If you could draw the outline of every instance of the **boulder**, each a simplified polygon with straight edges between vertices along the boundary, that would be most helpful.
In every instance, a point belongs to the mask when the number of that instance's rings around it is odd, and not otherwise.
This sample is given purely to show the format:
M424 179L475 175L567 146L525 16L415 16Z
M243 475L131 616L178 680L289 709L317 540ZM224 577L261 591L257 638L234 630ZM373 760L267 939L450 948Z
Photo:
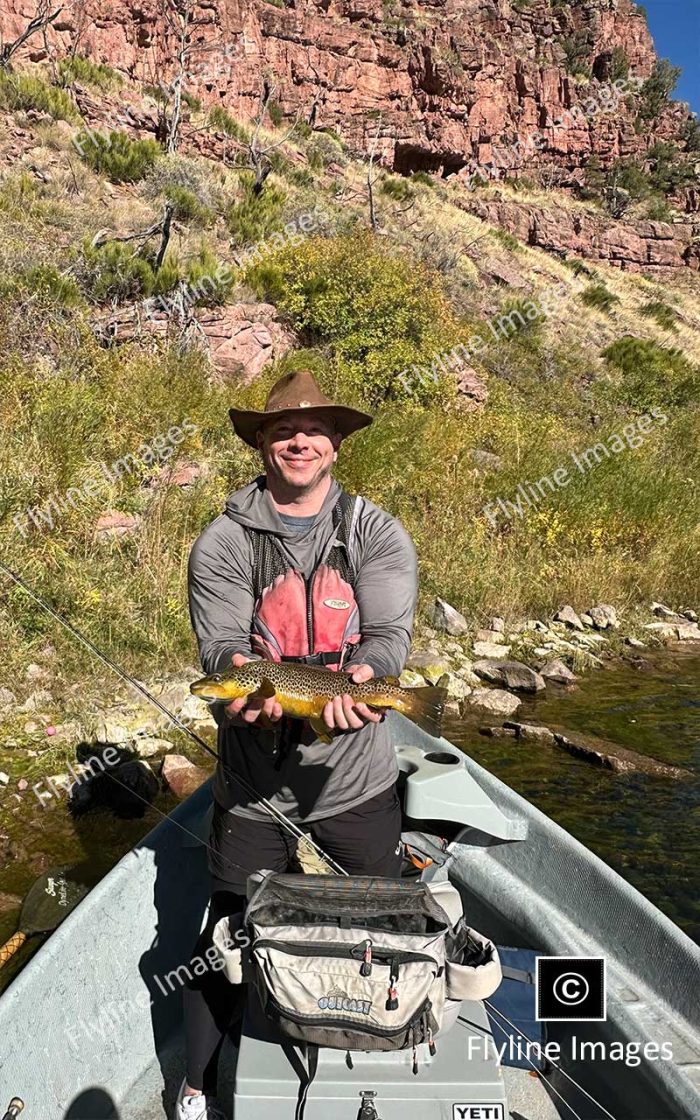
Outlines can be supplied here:
M477 658L496 659L506 659L510 652L510 645L501 645L503 644L487 641L475 641L473 645L473 651Z
M676 639L678 635L678 631L677 626L669 622L656 622L654 623L645 624L644 629L651 631L658 637L662 639Z
M448 672L438 679L438 685L447 689L449 699L461 700L470 695L472 691L471 687L463 678L452 672Z
M0 687L0 710L2 710L15 706L17 702L15 694L5 687Z
M474 640L480 642L489 642L497 644L504 644L505 640L503 634L505 632L497 630L481 628L476 630L474 637Z
M513 715L521 705L521 700L505 690L480 688L474 690L470 696L465 699L463 706L463 714L471 708L488 711L506 716Z
M559 621L576 630L583 631L584 626L579 616L570 605L564 605L554 616L555 620Z
M692 622L698 622L698 613L691 609L686 609L681 612L683 617L688 620Z
M31 693L25 702L19 709L19 711L28 713L40 711L42 707L53 703L53 694L49 691L42 688Z
M132 534L139 528L140 519L133 515L116 511L107 511L100 515L95 527L95 536L97 540L118 539Z
M628 636L626 639L626 644L633 648L647 648L644 642L632 636Z
M592 617L587 613L583 613L579 616L584 626L592 629L594 625Z
M588 613L593 623L594 627L598 630L603 630L609 628L618 628L619 624L615 608L607 604L601 604L591 608Z
M504 728L512 729L519 740L538 742L547 745L554 745L555 739L554 733L547 727L540 725L533 725L512 721L504 721Z
M600 767L620 773L633 772L641 772L657 777L675 780L692 776L688 770L672 765L623 747L606 739L584 733L554 730L555 745L575 757Z
M515 738L516 734L515 730L508 728L505 726L483 726L479 727L479 733L487 737L498 739Z
M133 749L140 758L150 758L156 755L169 752L172 748L172 744L167 740L155 737L147 736L140 736L133 739L130 744Z
M453 636L469 633L469 624L464 616L444 600L437 597L433 609L432 620L434 627L439 631L445 632Z
M269 304L239 303L197 311L197 318L206 341L212 365L224 377L235 377L239 384L247 385L258 377L268 364L284 356L293 345L293 335L281 324L275 307Z
M202 786L209 776L207 771L191 762L185 756L169 754L162 760L161 777L171 791L182 801Z
M491 631L498 633L505 633L505 620L501 617L493 617L490 621L490 627Z
M697 623L689 622L685 622L679 623L676 628L679 640L684 641L691 640L696 641L700 641L700 628Z
M515 661L492 661L485 659L474 662L473 671L483 679L516 691L533 692L539 691L545 688L545 682L539 674L521 662Z
M410 655L406 663L406 668L418 671L425 680L432 685L436 685L441 676L452 671L452 667L446 660L426 651L419 651Z
M677 613L663 604L656 602L652 602L650 608L653 614L660 618L675 619L679 617Z
M421 687L425 685L425 680L420 673L412 669L404 669L400 675L399 679L402 687L408 688Z
M559 659L555 659L548 662L545 666L540 669L540 675L547 681L551 681L558 684L571 684L578 680L577 676L573 673L563 661Z

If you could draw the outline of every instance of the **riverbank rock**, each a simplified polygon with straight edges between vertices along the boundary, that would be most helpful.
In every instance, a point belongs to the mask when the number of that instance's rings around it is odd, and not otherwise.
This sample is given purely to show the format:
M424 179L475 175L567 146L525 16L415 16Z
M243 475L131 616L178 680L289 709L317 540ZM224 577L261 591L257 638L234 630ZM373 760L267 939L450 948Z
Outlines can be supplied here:
M444 674L437 682L439 686L447 689L449 700L463 700L472 693L472 688L464 678L453 672L449 672Z
M477 658L499 660L506 660L510 652L510 645L505 645L500 643L488 641L480 641L478 640L473 643L473 652Z
M133 749L140 758L151 758L157 755L169 752L172 748L172 744L167 740L155 737L145 736L140 736L133 739L130 744Z
M469 624L464 616L444 600L438 597L435 601L432 617L433 626L439 631L445 632L453 636L458 636L469 632Z
M548 728L541 725L533 725L512 721L504 721L504 728L511 730L519 740L537 742L544 745L549 745L553 746L555 741L555 734Z
M410 655L406 663L406 669L416 670L429 684L436 685L438 681L443 675L452 671L452 667L448 661L429 651L419 651Z
M597 630L602 630L610 628L618 629L619 623L615 608L607 604L600 604L589 609L588 614Z
M15 694L7 688L2 687L0 690L0 713L3 713L7 710L16 706L17 700Z
M666 620L645 624L644 629L650 631L660 639L665 639L685 641L700 641L700 627L695 623L684 620L677 622Z
M521 700L505 690L480 688L473 691L471 695L466 698L462 706L462 714L467 714L469 710L473 708L507 716L512 715L517 711L521 704Z
M117 511L106 511L98 518L95 528L95 536L97 540L103 540L118 539L133 533L140 527L140 518L130 514Z
M168 787L179 799L184 800L203 785L209 776L207 771L193 763L184 756L169 754L164 758L161 770L161 777Z
M543 690L546 686L541 675L524 664L517 661L504 661L496 662L485 659L476 661L473 666L474 672L480 677L492 683L502 685L509 689L532 693Z
M573 756L600 767L620 773L636 772L645 773L655 777L676 780L692 776L686 769L665 763L602 738L578 732L573 733L554 730L555 745Z
M584 625L579 616L570 605L564 605L554 616L555 620L563 623L569 627L578 631L584 631Z
M567 685L576 682L578 678L561 659L555 659L550 661L540 669L540 676L547 681L551 681L555 683Z

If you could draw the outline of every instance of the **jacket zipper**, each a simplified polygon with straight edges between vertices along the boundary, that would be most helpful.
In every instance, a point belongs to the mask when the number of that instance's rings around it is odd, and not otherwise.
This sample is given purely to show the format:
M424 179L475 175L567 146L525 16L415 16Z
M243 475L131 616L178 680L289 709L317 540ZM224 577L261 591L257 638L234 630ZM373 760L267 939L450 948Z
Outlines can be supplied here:
M309 655L313 655L314 651L314 630L313 603L312 594L316 571L315 569L311 576L305 580L306 590L307 620L307 638Z

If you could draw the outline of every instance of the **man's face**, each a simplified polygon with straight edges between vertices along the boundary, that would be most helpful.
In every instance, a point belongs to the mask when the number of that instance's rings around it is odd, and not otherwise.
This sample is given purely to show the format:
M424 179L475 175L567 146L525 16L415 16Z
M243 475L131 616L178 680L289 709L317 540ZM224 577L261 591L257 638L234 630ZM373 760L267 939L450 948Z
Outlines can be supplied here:
M331 472L342 438L335 430L332 419L299 411L276 420L268 421L258 433L257 439L264 461L266 472L299 493L310 492Z

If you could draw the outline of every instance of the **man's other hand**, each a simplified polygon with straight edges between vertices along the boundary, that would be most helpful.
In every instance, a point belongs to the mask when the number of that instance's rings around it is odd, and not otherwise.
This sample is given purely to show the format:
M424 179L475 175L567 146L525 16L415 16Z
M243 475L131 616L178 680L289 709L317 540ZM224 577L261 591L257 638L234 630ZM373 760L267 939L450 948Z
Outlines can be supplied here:
M225 706L226 715L237 724L250 724L255 723L260 727L269 730L280 720L284 711L275 696L265 699L242 697ZM234 667L239 667L254 659L252 659L238 653L233 655L232 660Z
M323 707L322 718L329 730L355 730L363 727L370 722L377 723L385 717L383 713L373 711L364 703L355 701L348 693L334 697ZM367 664L361 664L354 666L348 666L345 671L350 675L354 683L362 683L371 679L375 676L373 668Z

